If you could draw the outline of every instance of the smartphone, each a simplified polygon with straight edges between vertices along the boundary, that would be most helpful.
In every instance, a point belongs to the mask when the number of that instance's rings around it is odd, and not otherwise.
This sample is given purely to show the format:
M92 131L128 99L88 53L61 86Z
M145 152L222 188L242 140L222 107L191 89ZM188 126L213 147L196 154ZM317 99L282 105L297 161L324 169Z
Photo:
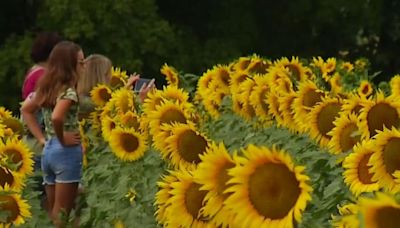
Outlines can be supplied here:
M155 79L154 78L150 79L146 78L141 78L135 83L134 90L135 92L139 92L143 85L146 84L147 88L149 86L153 86L151 85L154 84Z

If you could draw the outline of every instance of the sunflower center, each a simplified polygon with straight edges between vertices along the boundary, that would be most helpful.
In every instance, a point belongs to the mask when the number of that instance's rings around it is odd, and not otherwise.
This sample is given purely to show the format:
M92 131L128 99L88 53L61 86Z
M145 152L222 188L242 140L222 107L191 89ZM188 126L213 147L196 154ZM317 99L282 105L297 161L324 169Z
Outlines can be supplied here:
M250 60L242 60L239 64L239 69L242 70L246 70L249 65L251 62Z
M13 149L8 149L3 152L7 157L11 159L11 161L15 164L17 164L21 162L21 164L19 164L19 168L22 164L23 158L20 152L20 151Z
M203 201L205 196L207 192L208 191L200 190L199 189L201 185L194 183L192 183L188 188L186 191L185 198L185 204L187 211L191 214L193 218L197 219L199 216L199 212L203 205Z
M221 70L219 71L219 75L221 79L221 80L225 86L229 86L229 82L230 78L229 72L225 70Z
M167 111L163 113L160 119L160 125L164 124L162 123L170 124L174 122L182 123L186 123L186 119L184 115L180 110L176 109L168 109L170 110L165 110Z
M192 130L188 130L184 131L178 139L178 143L177 141L179 155L186 161L190 163L194 162L195 163L197 164L201 161L199 155L203 154L206 150L207 146L207 142L204 137L203 137Z
M323 107L318 115L317 120L317 125L319 133L323 136L327 138L331 138L331 136L327 135L328 132L332 130L335 126L333 122L334 122L335 119L339 114L341 107L342 106L338 103L330 103Z
M6 219L6 223L10 223L16 220L20 212L18 204L12 196L4 195L0 195L0 211L6 211L8 215L7 215Z
M236 165L230 162L225 164L223 165L225 166L221 167L220 171L217 176L217 181L218 181L217 185L217 189L218 195L222 196L224 200L231 194L229 193L224 193L224 191L231 185L227 184L227 181L231 179L231 177L228 173L228 169L232 168Z
M367 95L369 93L370 89L369 85L367 84L362 88L362 92L361 90L362 94Z
M110 81L110 85L113 87L120 87L124 86L124 82L123 81L120 77L116 76L112 76Z
M369 168L372 167L367 165L372 154L371 152L370 154L363 155L365 156L360 160L358 167L358 176L360 181L365 184L371 184L376 183L372 181L372 178L373 174L369 172Z
M108 102L111 98L111 95L107 89L101 89L99 92L99 96L104 103Z
M397 126L400 122L399 116L397 110L389 104L385 103L379 103L377 104L371 108L367 115L367 119L368 129L371 135L371 137L377 134L376 130L383 130L383 126L385 126L390 129L393 126Z
M299 183L294 173L289 170L286 165L283 164L267 163L256 168L249 178L249 195L250 201L259 214L270 219L280 219L285 217L294 206L296 203L301 191L299 187Z
M391 138L387 143L384 148L383 155L383 159L386 169L388 173L393 174L396 170L400 170L400 138Z
M127 152L135 152L139 146L139 140L133 135L126 133L122 133L120 137L121 143L122 148Z
M343 128L339 141L342 152L345 152L353 148L353 147L356 143L360 141L360 136L358 135L353 136L354 133L358 131L358 128L356 123L351 123L349 124Z
M360 113L363 106L358 104L356 105L355 106L351 111L352 112L358 115Z
M0 168L0 186L3 187L4 187L6 183L7 184L10 186L14 183L14 178L11 172L9 172L5 169L1 167Z
M322 92L314 91L316 90L311 90L304 94L303 102L303 106L309 107L309 108L313 107L316 103L320 102L324 94Z
M375 216L376 225L378 225L375 227L384 228L396 228L400 227L400 209L388 206L381 208L377 209Z

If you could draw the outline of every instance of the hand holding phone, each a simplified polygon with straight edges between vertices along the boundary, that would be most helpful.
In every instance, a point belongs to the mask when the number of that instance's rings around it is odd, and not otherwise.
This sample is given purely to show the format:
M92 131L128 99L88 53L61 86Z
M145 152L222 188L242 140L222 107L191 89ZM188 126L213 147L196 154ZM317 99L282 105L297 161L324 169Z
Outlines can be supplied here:
M141 78L137 80L135 84L134 90L135 92L139 92L144 89L147 88L149 88L153 86L155 81L154 77L153 79L143 78Z

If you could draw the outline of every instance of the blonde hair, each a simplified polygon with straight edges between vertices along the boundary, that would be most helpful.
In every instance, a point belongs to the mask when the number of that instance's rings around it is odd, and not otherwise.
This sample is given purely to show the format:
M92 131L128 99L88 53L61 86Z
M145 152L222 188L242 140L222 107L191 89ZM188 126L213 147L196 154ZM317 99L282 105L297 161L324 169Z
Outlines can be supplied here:
M77 93L81 96L89 95L90 91L98 84L109 84L111 79L111 73L112 63L110 59L102 55L98 54L92 54L85 59L85 64L86 62L84 73L82 77L80 77L77 88Z

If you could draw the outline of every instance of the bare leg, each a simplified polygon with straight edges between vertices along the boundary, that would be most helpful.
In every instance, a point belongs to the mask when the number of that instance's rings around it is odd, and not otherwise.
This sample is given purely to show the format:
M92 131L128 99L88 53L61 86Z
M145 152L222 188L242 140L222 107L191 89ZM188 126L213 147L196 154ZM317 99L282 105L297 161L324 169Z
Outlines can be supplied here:
M74 206L78 188L78 183L56 183L55 188L55 198L54 205L52 211L52 216L54 223L57 227L65 227L65 225L61 219L60 219L62 214L61 213L68 217L70 212Z
M46 203L45 208L50 219L51 218L52 220L52 214L51 214L53 209L55 197L55 185L50 185L46 184L45 187L46 195L47 199Z

